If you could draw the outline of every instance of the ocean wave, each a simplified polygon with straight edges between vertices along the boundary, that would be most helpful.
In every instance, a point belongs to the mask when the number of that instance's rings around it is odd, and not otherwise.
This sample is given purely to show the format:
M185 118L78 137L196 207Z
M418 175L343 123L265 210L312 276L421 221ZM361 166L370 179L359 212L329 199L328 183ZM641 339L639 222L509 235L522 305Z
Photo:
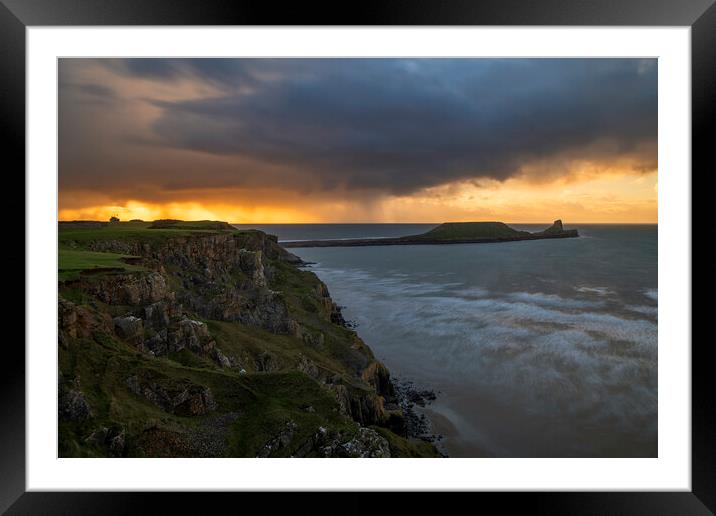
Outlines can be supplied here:
M593 287L582 286L578 287L574 287L576 291L584 293L591 293L596 294L602 296L610 295L614 293L612 290L607 287Z
M658 302L658 289L647 289L643 291L643 294L648 298Z
M625 313L615 313L612 304L539 292L502 293L460 283L434 284L409 281L404 277L379 277L362 270L326 270L318 271L339 303L347 305L348 316L359 323L362 337L379 353L409 369L465 385L473 385L482 392L493 392L496 399L523 406L524 410L540 409L563 414L579 414L583 420L605 421L617 418L620 425L642 425L656 410L657 325L648 307L624 306Z

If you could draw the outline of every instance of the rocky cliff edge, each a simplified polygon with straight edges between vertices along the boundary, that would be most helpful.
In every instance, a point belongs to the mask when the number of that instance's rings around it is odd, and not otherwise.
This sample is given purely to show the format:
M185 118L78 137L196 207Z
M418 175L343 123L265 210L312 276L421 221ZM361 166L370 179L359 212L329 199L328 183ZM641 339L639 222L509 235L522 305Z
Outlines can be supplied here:
M60 231L61 264L63 250L90 256L118 256L128 267L90 268L59 282L58 317L59 339L59 415L61 456L371 456L436 456L433 445L407 437L405 419L396 401L389 373L355 332L347 327L326 286L311 272L300 269L301 260L278 245L276 238L258 231L176 231L135 225L124 234L115 227Z

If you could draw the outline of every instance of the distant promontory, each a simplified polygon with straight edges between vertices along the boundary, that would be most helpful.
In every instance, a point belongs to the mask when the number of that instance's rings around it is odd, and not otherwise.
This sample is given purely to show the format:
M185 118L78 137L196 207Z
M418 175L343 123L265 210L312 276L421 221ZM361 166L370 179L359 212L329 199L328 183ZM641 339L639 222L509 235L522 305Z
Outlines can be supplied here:
M517 230L501 222L456 222L444 223L423 234L400 237L361 239L286 241L280 243L284 248L314 247L384 246L389 245L433 245L506 242L513 241L579 237L577 229L564 229L561 219L555 221L549 228L538 232L530 232Z

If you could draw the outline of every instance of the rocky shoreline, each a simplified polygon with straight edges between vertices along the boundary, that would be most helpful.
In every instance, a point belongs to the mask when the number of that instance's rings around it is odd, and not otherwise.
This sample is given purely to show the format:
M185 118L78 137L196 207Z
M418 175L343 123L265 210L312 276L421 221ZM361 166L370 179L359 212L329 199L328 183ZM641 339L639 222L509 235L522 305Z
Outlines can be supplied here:
M412 438L417 438L429 443L435 444L443 440L443 436L433 432L431 421L420 409L427 407L437 399L437 395L434 390L417 387L413 381L399 377L395 377L392 381L398 401L398 403L404 415L407 435ZM441 452L443 456L447 456L442 450Z

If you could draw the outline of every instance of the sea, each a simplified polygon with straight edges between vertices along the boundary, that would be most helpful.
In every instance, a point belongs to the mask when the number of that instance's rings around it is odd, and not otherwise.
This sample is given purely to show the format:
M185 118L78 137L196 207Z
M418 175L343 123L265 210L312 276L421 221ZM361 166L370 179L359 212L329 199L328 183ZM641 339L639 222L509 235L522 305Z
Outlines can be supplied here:
M437 393L437 399L423 409L441 448L449 457L657 457L657 344L658 338L657 225L564 225L579 230L580 238L477 244L365 247L293 248L289 251L301 257L328 287L332 297L343 309L345 318L355 323L357 332L396 377ZM438 224L297 224L249 226L278 236L279 241L406 236L425 232ZM538 231L550 225L510 225L519 230Z

